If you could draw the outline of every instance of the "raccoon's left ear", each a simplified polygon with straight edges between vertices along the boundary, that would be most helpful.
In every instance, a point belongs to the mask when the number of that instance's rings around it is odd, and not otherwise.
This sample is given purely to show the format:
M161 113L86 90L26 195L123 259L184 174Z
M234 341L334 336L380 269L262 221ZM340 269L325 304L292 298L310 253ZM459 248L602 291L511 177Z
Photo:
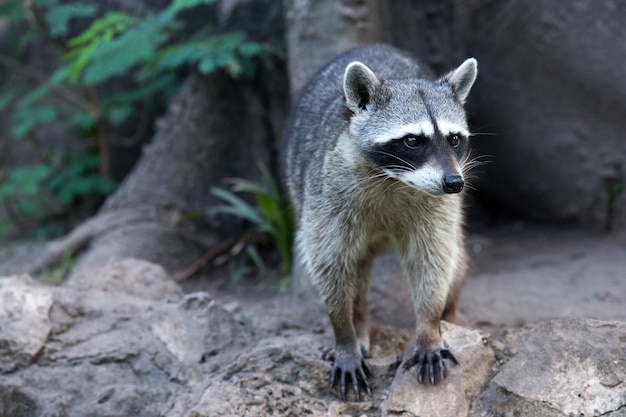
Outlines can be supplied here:
M374 73L363 63L357 61L349 63L344 71L343 88L347 107L354 113L366 107L371 100L377 87L380 85L380 82Z
M469 58L462 63L459 67L447 75L444 79L451 84L454 94L461 103L464 104L475 81L477 74L477 61L473 58Z

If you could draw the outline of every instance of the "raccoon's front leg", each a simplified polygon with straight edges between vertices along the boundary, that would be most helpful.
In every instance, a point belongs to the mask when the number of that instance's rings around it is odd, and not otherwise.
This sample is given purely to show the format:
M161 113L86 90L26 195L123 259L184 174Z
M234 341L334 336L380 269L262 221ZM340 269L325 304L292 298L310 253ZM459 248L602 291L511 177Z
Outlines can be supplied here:
M368 300L370 276L372 267L373 255L369 255L359 263L358 271L357 290L353 308L353 322L357 338L361 352L364 357L368 357L370 350L370 322Z
M364 356L369 348L369 319L363 312L367 310L366 302L367 298L360 293L363 287L367 288L367 284L358 281L364 278L359 276L358 272L362 268L348 266L349 262L337 260L333 267L325 268L314 278L325 303L335 336L335 342L334 357L329 380L332 387L339 383L341 396L345 401L350 383L356 400L360 400L362 391L370 393L368 379L371 374L370 368L364 360Z
M405 267L412 289L412 295L416 318L416 345L412 356L402 366L406 370L416 367L418 383L427 381L434 385L447 377L447 370L443 359L448 359L456 365L458 361L452 352L446 346L441 336L440 321L448 303L449 295L454 283L452 268L445 266L452 260L434 259L426 259L414 254L412 259L404 259Z

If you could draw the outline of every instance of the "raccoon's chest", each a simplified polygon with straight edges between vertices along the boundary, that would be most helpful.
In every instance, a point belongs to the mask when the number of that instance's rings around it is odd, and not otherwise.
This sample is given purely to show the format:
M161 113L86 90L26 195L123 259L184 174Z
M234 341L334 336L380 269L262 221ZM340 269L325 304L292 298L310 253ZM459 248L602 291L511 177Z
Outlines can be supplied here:
M379 242L392 240L397 236L409 233L417 233L422 229L426 228L432 219L425 218L433 215L432 210L428 210L428 201L421 201L418 195L403 184L383 184L378 190L384 192L365 195L359 206L360 215L365 231L369 236L368 240ZM404 187L404 189L396 190L394 195L394 187Z

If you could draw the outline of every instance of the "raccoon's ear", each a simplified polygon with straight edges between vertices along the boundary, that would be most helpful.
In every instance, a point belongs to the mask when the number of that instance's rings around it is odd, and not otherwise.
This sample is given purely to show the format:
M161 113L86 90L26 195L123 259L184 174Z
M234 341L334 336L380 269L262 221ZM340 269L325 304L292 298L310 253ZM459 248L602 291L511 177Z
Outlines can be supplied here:
M356 61L348 64L344 72L343 85L344 93L347 107L353 112L356 113L360 110L366 107L371 100L377 87L380 85L380 82L374 73L363 63Z
M454 70L445 77L445 80L451 84L454 94L461 103L464 104L475 81L477 74L477 61L473 58L469 58L462 63L458 68Z

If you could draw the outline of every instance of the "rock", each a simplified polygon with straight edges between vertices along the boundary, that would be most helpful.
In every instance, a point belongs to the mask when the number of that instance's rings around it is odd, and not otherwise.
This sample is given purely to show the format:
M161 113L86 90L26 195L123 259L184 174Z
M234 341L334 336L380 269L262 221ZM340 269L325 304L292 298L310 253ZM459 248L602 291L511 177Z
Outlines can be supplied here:
M17 387L0 385L0 417L28 417L36 415L38 411L36 402L28 395L26 394Z
M191 365L203 362L209 357L223 351L231 346L241 331L240 326L229 313L206 292L200 292L187 295L178 304L165 306L154 313L151 317L150 329L153 333L182 364Z
M174 394L185 389L192 390L196 382L199 390L205 387L215 371L233 360L230 348L244 331L242 326L205 292L184 296L180 287L166 275L161 267L144 261L124 259L111 261L105 268L81 272L59 288L42 286L27 276L0 279L1 318L0 339L4 341L3 364L0 374L0 416L121 416L144 416L161 415Z
M568 416L626 416L626 323L576 319L545 322L515 335L508 344L513 356L492 380L490 388L482 398L481 410L495 412L499 415Z
M400 366L390 388L388 398L382 405L382 416L402 415L406 417L419 416L435 417L440 416L467 416L473 398L480 393L487 382L495 359L494 352L486 345L484 337L477 331L465 329L461 327L443 322L442 327L443 336L460 363L458 366L451 366L448 360L448 377L434 387L428 384L419 384L414 369L406 371ZM407 360L413 352L414 347L409 343L403 362Z
M375 325L372 330L372 357L367 359L373 372L370 382L373 391L360 402L339 400L336 388L327 385L331 364L322 355L334 344L330 326L319 326L320 317L314 318L302 311L302 304L286 305L274 310L256 301L230 311L205 291L184 295L180 287L157 265L133 259L112 260L105 268L81 272L59 288L45 286L24 275L0 279L0 360L0 417L38 417L155 416L182 417L257 416L430 416L506 416L561 417L566 415L623 417L626 406L626 323L585 320L550 321L509 335L500 341L484 339L478 332L443 323L444 338L461 362L458 366L449 365L449 377L437 386L418 385L414 371L405 372L399 368L401 352L412 353L411 333L388 326ZM495 367L494 346L498 352L499 368Z
M380 404L385 397L397 364L398 346L403 347L408 339L405 334L386 327L374 327L372 334L374 357L367 360L374 373L372 380L372 395L360 402L344 402L338 398L336 390L328 386L328 378L332 363L322 359L323 354L332 344L332 338L309 333L289 331L281 335L263 339L249 352L239 357L220 375L216 376L210 386L206 389L197 403L192 406L190 415L195 417L242 416L300 416L305 415L335 417L344 416L379 416ZM215 401L221 397L224 401Z
M326 380L329 366L321 359L322 345L318 337L304 335L291 338L282 336L263 341L249 353L242 356L232 363L219 378L216 378L203 394L198 404L192 408L190 415L196 417L242 416L289 415L295 416L324 414L327 410L327 385L317 383ZM216 398L224 399L216 402Z
M105 268L77 273L65 284L81 292L90 293L97 291L150 301L160 301L169 302L180 299L183 294L182 290L167 274L161 266L149 262L133 259L114 259L110 260Z
M47 339L52 326L49 318L49 314L53 301L53 293L51 288L40 285L28 276L14 276L0 280L0 372L11 372L29 364L34 357L39 353Z
M622 23L626 16L626 9L614 1L581 0L573 7L564 8L559 0L535 0L531 6L525 2L469 1L454 0L460 22L457 34L480 65L479 77L468 102L477 132L472 142L490 163L480 168L479 184L474 184L480 191L480 198L500 212L503 208L513 214L551 224L586 225L601 229L625 230L626 226L626 195L624 191L626 156L626 141L622 140L622 133L626 127L626 84L622 82L626 44L621 41L626 35L626 28ZM621 65L615 65L615 57L619 57Z

